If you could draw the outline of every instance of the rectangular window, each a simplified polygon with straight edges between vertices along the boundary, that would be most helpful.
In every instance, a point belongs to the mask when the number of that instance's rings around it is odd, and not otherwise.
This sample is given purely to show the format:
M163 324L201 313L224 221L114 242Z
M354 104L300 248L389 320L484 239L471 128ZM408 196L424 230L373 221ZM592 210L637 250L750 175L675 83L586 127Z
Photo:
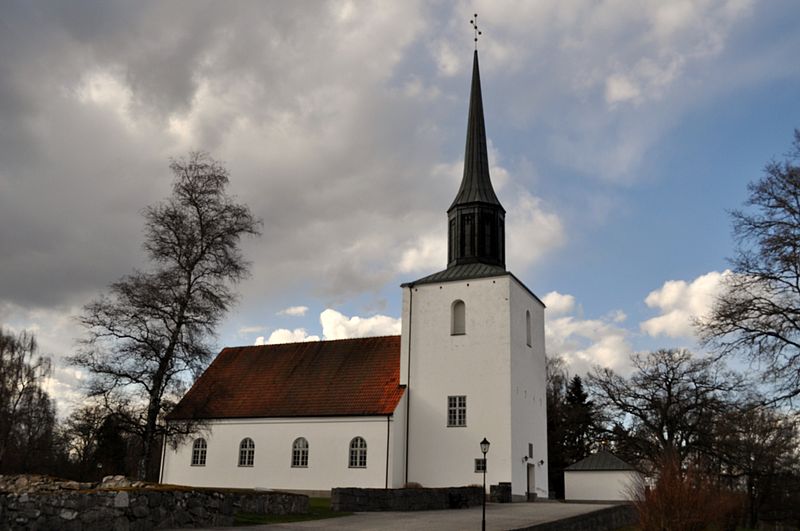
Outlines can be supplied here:
M350 442L349 463L349 468L366 468L367 462L367 443L362 437L356 437Z
M448 396L448 412L447 423L448 427L462 427L466 426L466 396Z
M194 441L193 445L191 463L192 466L205 466L206 462L207 445L206 440L201 438Z
M533 445L532 443L528 443L528 457L531 458L533 457Z
M474 472L477 473L481 473L485 471L486 467L486 462L485 458L476 458L474 461Z
M192 460L192 466L205 466L206 456L206 449L193 449Z
M292 455L292 462L291 466L297 468L304 468L308 467L308 449L306 448L294 447Z

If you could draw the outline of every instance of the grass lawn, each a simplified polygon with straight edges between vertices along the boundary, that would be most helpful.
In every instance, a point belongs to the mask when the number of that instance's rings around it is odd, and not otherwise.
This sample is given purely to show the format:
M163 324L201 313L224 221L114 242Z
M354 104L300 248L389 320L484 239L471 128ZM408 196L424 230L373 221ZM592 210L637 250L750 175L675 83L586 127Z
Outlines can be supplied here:
M234 525L239 526L264 524L285 523L324 519L351 515L353 513L345 512L335 512L330 509L330 498L319 498L311 497L309 500L309 510L307 514L271 515L264 515L248 513L236 513L235 518Z

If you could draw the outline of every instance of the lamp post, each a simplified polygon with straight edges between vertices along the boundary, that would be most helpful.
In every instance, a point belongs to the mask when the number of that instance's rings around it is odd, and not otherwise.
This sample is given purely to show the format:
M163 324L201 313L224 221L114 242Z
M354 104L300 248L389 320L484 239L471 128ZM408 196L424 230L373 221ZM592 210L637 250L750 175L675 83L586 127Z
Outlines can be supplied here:
M485 491L486 487L486 477L487 461L486 454L489 452L490 442L484 437L480 444L480 448L483 455L483 492L482 515L482 531L485 531L486 527L485 511L486 501L486 495Z

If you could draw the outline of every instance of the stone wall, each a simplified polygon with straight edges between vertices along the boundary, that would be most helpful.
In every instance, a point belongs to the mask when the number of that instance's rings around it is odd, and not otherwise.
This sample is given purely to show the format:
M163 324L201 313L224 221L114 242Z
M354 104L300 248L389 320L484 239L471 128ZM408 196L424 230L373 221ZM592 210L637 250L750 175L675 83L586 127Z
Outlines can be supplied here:
M412 488L390 489L342 488L334 488L331 492L331 506L334 511L361 512L368 511L405 511L436 510L462 508L481 504L483 497L483 489L479 487L450 487L448 488Z
M0 493L0 529L8 530L35 529L84 530L88 531L101 530L129 531L159 528L173 528L232 525L235 512L271 514L306 513L308 509L308 496L275 492L244 492L216 491L209 489L140 489L11 493Z
M517 529L513 531L586 531L613 530L635 526L638 522L638 515L634 507L630 504L622 504L579 515L568 518Z

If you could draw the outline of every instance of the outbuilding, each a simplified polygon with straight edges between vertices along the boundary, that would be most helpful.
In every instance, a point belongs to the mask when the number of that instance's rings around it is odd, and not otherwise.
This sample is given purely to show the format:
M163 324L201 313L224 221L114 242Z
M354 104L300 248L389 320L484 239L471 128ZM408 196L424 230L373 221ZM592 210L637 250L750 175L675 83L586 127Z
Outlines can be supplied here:
M565 499L571 501L621 501L630 500L634 491L643 479L642 474L633 467L608 451L602 450L581 460L566 468L564 472L565 492Z

